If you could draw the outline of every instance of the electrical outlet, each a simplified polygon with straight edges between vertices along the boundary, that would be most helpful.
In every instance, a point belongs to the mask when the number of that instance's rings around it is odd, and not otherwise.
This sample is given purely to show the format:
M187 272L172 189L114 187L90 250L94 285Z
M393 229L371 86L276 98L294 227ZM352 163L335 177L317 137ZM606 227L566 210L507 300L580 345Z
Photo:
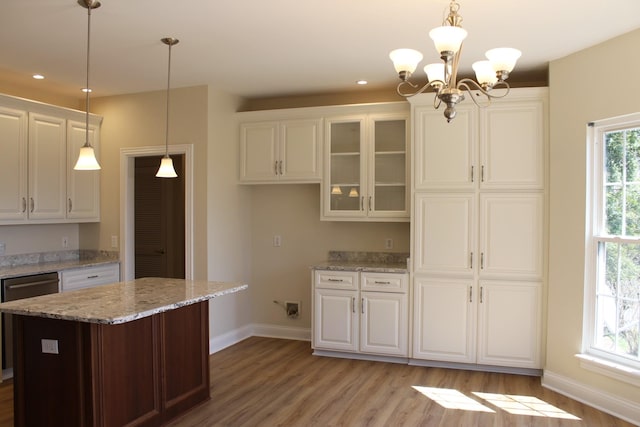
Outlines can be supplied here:
M58 341L59 340L45 339L41 339L41 341L42 353L53 354L59 354Z
M389 238L386 238L385 241L385 249L392 249L393 247L393 239Z
M118 246L118 236L116 235L112 235L111 238L111 247L113 248L117 248Z
M67 236L63 236L65 237L62 237L62 246L63 248L67 248L69 244L69 240Z
M276 247L281 247L282 241L282 237L279 235L274 235L273 238L273 246Z
M294 319L298 318L299 314L300 302L298 301L285 301L285 307L287 315L287 317Z

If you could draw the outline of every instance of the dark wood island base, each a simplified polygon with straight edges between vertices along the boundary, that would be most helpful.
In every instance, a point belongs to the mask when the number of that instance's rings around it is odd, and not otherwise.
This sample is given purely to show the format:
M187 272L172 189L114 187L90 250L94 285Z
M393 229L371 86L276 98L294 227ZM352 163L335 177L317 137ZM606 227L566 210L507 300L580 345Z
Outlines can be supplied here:
M209 399L209 358L208 343L209 335L208 302L207 300L120 324L105 324L20 315L14 315L15 340L14 391L15 426L101 426L158 426ZM57 341L57 355L51 347Z

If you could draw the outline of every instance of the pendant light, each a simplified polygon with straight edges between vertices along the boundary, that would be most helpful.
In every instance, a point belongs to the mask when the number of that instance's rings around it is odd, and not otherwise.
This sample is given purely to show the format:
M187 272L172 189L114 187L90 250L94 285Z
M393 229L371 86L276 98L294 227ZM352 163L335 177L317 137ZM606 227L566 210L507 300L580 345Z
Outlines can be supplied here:
M166 104L166 121L165 144L165 156L161 159L161 163L155 177L168 178L173 178L177 177L172 160L168 153L169 122L169 111L170 89L171 54L171 47L179 42L179 40L174 38L162 38L161 41L169 46L167 87Z
M97 170L102 169L96 159L94 150L89 141L89 95L91 90L89 83L90 57L90 45L91 23L91 11L101 6L100 2L96 0L78 0L78 4L86 8L88 12L87 49L86 81L86 85L84 89L86 96L86 103L85 144L80 148L79 156L73 170Z

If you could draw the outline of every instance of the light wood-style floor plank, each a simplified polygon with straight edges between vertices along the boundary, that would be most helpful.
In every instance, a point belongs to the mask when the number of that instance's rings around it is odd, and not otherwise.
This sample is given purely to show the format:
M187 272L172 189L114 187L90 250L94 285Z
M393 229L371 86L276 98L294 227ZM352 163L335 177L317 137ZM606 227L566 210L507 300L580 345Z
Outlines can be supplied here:
M170 427L311 426L331 426L358 427L362 426L489 427L576 427L580 426L607 427L632 427L628 423L542 387L537 377L410 366L406 365L312 356L309 342L252 337L211 356L211 400L170 423ZM0 385L0 427L12 424L12 387L9 383Z

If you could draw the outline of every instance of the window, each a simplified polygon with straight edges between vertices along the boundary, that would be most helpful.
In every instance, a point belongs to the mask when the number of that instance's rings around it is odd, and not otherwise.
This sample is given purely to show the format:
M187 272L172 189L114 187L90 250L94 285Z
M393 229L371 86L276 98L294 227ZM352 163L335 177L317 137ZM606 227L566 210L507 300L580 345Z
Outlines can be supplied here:
M587 268L588 274L586 299L585 352L590 355L633 368L640 369L640 113L618 118L600 121L591 125L589 143L592 162L590 170L590 193L588 198L591 209L588 216Z

